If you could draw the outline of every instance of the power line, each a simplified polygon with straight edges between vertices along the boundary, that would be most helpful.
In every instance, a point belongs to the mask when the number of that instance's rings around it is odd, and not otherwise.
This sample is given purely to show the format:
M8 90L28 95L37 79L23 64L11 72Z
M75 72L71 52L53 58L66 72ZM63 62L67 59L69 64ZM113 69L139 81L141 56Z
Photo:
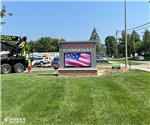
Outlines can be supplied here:
M136 29L135 31L146 30L148 30L150 27L150 25L148 25L148 26ZM122 31L120 31L116 30L116 34L113 35L116 36L116 40L118 36ZM130 32L130 33L134 30L128 32Z
M146 25L149 25L150 23L150 22L146 23L135 27L133 28L127 29L127 31L133 30L137 29ZM118 32L122 32L122 30L117 30Z
M129 29L127 31L133 30L144 26L147 25L149 25L150 23L149 21L148 23L146 23L142 25Z
M149 24L149 26L136 29L135 31L143 30L144 29L148 29L150 26ZM133 30L132 29L132 31L133 31ZM130 32L131 32L131 31L130 30Z
M150 28L150 24L149 26L137 29L135 31L145 30L149 30L147 29ZM121 33L123 31L120 32L116 31L116 34L113 36L117 36L117 38L119 34L117 33ZM132 31L129 31L130 34Z

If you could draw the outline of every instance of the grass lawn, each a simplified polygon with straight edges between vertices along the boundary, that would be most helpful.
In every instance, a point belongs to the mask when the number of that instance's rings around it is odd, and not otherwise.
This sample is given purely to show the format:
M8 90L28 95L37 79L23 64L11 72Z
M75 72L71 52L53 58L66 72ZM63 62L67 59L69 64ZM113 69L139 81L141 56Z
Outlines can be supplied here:
M125 58L116 58L112 59L113 58L109 59L109 61L113 61L117 62L122 63L124 64L125 62ZM131 60L128 59L128 64L131 65L138 65L143 64L139 61Z
M112 66L113 65L107 62L97 62L96 65L97 68L102 69L111 69Z
M16 74L2 75L2 121L7 117L12 117L26 118L26 123L22 125L150 125L150 73L136 70L126 73L116 74L111 74L99 77L61 77L51 76L47 73L38 72L34 73L26 73Z
M136 61L128 60L128 65L138 65L142 64L139 60L138 62ZM118 61L114 61L117 62L125 64L125 61L123 60L116 60Z

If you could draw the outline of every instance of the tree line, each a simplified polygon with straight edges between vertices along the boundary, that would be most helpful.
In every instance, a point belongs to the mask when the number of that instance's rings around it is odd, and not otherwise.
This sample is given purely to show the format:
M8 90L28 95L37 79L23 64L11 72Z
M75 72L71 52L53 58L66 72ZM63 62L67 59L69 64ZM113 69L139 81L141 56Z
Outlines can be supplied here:
M126 32L122 31L120 38L119 37L117 41L114 36L108 36L105 38L105 42L106 43L102 44L99 36L96 30L96 28L94 28L91 34L89 41L95 41L96 43L96 51L97 55L107 56L112 57L124 57L125 55L125 33ZM128 57L136 55L135 54L135 53L147 55L150 55L150 31L146 30L144 33L143 37L139 37L141 36L134 30L129 34L127 34L128 55ZM42 37L39 39L34 41L30 41L29 44L30 48L34 48L32 49L36 52L58 52L59 50L59 42L61 41L65 41L65 39L54 38L48 37Z
M46 37L41 37L40 39L33 41L32 39L29 43L30 48L34 49L33 50L33 52L58 52L59 50L59 42L62 41L66 41L63 39L56 38Z
M146 30L144 33L143 37L141 38L139 34L134 30L133 30L131 34L127 34L128 56L129 57L134 56L135 54L135 53L147 56L148 55L150 55L150 31ZM121 36L118 40L120 42L117 42L116 38L113 36L107 36L105 40L106 52L107 55L111 57L113 56L118 57L124 57L125 55L125 33L126 32L122 31Z

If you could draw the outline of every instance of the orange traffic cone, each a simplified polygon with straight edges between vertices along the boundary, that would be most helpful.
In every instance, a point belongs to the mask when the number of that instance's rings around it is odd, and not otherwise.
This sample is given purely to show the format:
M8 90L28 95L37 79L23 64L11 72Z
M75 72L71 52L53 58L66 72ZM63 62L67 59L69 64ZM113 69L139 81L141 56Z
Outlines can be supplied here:
M28 72L31 72L32 70L31 60L29 58L28 63L28 67L27 68Z

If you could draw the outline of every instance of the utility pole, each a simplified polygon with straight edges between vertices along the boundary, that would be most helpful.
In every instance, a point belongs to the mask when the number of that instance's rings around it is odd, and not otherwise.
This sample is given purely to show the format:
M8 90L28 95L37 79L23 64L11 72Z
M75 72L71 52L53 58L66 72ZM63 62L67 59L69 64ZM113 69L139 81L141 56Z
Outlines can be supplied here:
M149 0L149 4L150 4L150 0ZM150 16L149 14L149 18L150 20ZM150 6L148 7L150 8ZM150 9L149 10L150 13Z
M118 30L116 30L116 43L115 48L116 46L115 50L116 49L115 51L116 55L116 59L118 56Z
M128 64L128 59L127 46L127 18L126 9L126 5L127 1L125 0L124 1L124 12L125 26L125 68L127 68Z

